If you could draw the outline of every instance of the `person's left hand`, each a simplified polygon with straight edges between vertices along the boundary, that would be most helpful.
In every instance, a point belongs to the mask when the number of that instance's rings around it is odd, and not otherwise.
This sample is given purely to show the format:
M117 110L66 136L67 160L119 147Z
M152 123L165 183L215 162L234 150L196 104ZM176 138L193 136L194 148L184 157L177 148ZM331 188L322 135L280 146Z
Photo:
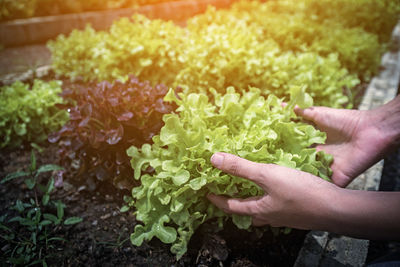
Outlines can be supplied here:
M211 194L208 197L210 201L225 212L251 216L255 226L270 225L276 227L286 226L301 229L314 229L323 230L328 227L329 219L325 220L324 218L329 218L329 213L335 205L334 201L340 188L333 184L311 174L273 164L264 164L252 162L231 154L223 153L215 153L211 159L212 164L223 171L233 175L249 179L261 187L266 192L263 196L241 199L228 198Z

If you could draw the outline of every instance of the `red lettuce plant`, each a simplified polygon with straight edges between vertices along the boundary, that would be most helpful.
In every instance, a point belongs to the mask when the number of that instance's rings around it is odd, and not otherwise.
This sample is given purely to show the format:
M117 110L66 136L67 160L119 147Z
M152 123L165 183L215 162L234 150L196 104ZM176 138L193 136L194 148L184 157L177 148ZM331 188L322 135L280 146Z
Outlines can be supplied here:
M113 84L106 81L98 83L88 83L84 84L74 83L64 88L63 97L75 103L67 107L70 115L70 121L58 132L49 136L49 141L53 143L58 142L60 147L61 164L76 168L78 178L88 180L88 184L94 186L97 181L111 181L116 187L130 189L132 185L129 178L134 174L125 151L132 145L136 146L151 142L151 138L158 133L163 124L162 118L163 114L169 113L175 109L173 105L164 102L163 98L169 89L163 85L151 86L148 81L143 82L132 76L124 83L117 81Z

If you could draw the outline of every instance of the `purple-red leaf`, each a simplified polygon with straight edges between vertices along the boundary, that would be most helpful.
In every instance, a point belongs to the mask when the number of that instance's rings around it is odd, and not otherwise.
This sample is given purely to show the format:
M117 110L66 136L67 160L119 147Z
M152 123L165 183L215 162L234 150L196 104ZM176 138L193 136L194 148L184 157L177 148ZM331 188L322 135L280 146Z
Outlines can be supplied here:
M133 144L138 146L152 141L151 137L158 133L163 124L162 115L174 111L175 107L169 103L162 101L169 88L163 85L151 86L149 81L140 81L131 75L126 83L117 81L112 84L106 81L95 83L77 83L65 82L63 98L74 100L69 102L70 121L57 133L52 134L49 138L52 142L58 142L60 149L61 165L68 164L80 173L88 182L92 176L99 180L106 179L118 181L119 187L125 183L121 177L131 177L128 171L133 172L125 151ZM104 172L110 173L105 177Z
M107 100L112 107L114 107L118 106L119 102L119 99L115 97L111 97L113 98L108 98Z
M117 128L119 129L115 129L109 130L106 134L106 142L111 145L115 145L116 144L122 139L124 131L123 132L123 128L121 125Z
M132 117L133 119L133 113L129 111L121 114L117 117L118 121L127 121L131 119Z
M57 133L52 133L48 135L48 141L51 143L55 143L59 140L61 136L60 136L59 132L55 132Z

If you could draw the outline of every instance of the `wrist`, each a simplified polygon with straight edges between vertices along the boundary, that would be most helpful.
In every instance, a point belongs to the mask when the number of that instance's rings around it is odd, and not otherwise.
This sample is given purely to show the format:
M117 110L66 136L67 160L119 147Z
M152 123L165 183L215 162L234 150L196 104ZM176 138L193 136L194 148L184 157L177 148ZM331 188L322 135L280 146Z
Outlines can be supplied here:
M327 206L328 208L327 212L328 216L328 222L326 226L325 231L331 232L339 234L344 234L348 232L346 228L352 223L353 208L351 203L353 203L351 199L353 190L346 189L342 188L338 188L333 191L330 197L331 201L331 205Z
M335 205L330 206L328 223L323 230L334 233L358 238L373 239L400 239L400 214L391 212L400 208L400 192L382 192L344 189L341 188L335 192L336 194L332 200Z
M336 187L327 195L326 200L329 200L326 204L326 209L324 219L323 221L325 222L319 229L323 231L346 235L357 235L358 228L360 228L360 221L357 217L361 214L365 214L369 211L365 210L363 205L357 205L357 199L354 199L359 192L354 190Z
M337 216L342 212L342 207L338 206L338 202L337 199L342 197L343 191L344 189L335 185L329 183L325 189L316 191L317 193L316 200L317 198L319 208L317 209L313 208L314 216L315 220L311 225L311 229L316 230L332 232L336 232L335 231L337 224Z

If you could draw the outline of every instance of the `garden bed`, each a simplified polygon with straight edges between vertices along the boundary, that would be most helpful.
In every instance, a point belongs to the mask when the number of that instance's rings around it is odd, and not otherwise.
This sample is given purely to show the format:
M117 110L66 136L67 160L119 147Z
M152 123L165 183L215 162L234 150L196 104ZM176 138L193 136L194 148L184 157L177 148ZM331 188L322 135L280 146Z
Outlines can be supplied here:
M61 199L66 205L66 215L83 218L83 223L63 228L57 226L54 233L67 241L57 243L47 262L52 265L60 264L69 266L84 265L94 266L99 265L112 266L117 265L144 266L270 266L315 266L340 264L356 266L364 264L369 241L352 239L321 232L310 232L294 230L287 235L276 235L270 230L263 233L239 230L230 222L219 232L215 221L211 220L202 225L196 232L189 243L188 251L179 262L169 251L170 247L158 240L153 240L137 247L130 243L129 237L137 223L135 217L127 213L121 213L120 209L124 204L122 195L131 195L128 190L119 191L106 183L96 183L92 186L75 180L74 174L67 169L66 176L56 180L56 189L51 199ZM400 70L400 56L398 47L383 57L383 70L378 77L372 80L364 96L360 109L369 109L383 104L393 98L397 92ZM29 165L30 159L30 149L21 148L0 151L0 177ZM33 197L21 179L1 186L0 208L3 215L7 206L18 199ZM381 174L382 162L365 173L351 185L353 189L376 190ZM31 70L20 75L15 75L1 83L7 84L14 80L24 80L31 83L33 78L38 76L46 80L52 80L55 76L50 67L46 66L35 70ZM43 153L37 154L38 164L54 163L59 155L57 146L46 144ZM394 33L395 40L400 41L400 29L398 25ZM1 243L0 247L4 252L8 248L6 243ZM307 236L303 245L303 240Z
M294 230L288 235L275 236L270 232L266 232L261 239L258 234L239 229L230 222L223 231L217 231L216 225L212 222L205 223L196 233L189 244L188 253L177 263L174 255L170 253L169 246L158 240L153 240L138 247L131 245L129 237L137 223L134 216L128 213L121 213L120 209L123 204L122 196L130 192L117 190L112 185L104 184L98 185L95 190L89 190L88 186L76 182L73 177L65 177L63 181L59 181L56 190L52 195L53 200L61 199L66 206L66 216L77 216L83 218L83 222L73 226L56 229L55 235L66 239L66 242L60 242L52 252L52 256L47 260L50 266L140 266L222 266L267 266L293 266L307 231ZM18 199L26 199L33 196L21 179L0 186L0 214L8 214L7 207ZM11 151L0 151L0 177L19 169L30 164L30 151L22 149ZM49 145L42 154L37 154L39 164L54 163L57 155L57 146ZM0 249L7 249L7 243L0 243Z
M105 266L125 265L136 266L206 266L223 264L229 266L292 266L323 266L327 264L341 263L356 266L364 264L368 249L368 241L335 236L328 233L316 232L309 232L296 230L288 235L275 237L270 233L264 234L263 238L259 239L256 234L237 229L232 223L221 232L217 232L215 225L211 222L204 224L196 233L190 243L188 253L177 263L174 256L169 251L169 246L156 239L139 247L134 246L129 242L129 237L136 224L134 216L118 211L124 203L121 197L129 191L118 191L112 186L100 185L93 191L89 190L88 186L72 182L74 177L65 177L64 181L57 189L53 196L54 199L61 199L67 206L68 215L81 217L85 220L81 223L56 233L66 239L68 243L60 243L54 258L48 261L53 265L84 265L93 266L101 264ZM383 104L395 96L398 83L398 75L392 75L392 80L388 79L389 73L398 74L393 68L399 68L400 64L398 52L392 52L385 55L383 62L386 71L381 72L382 79L376 78L372 81L365 95L360 107L369 108ZM29 164L30 150L2 151L0 157L0 178ZM4 214L6 207L12 202L19 198L26 198L28 195L25 184L21 181L1 186L1 213ZM379 183L383 163L380 162L356 180L352 189L376 190ZM41 163L55 163L54 157L57 153L57 146L49 145L39 157ZM43 72L44 78L51 79L51 73ZM297 255L301 248L300 256ZM30 76L25 74L28 80ZM377 84L382 86L377 88Z

